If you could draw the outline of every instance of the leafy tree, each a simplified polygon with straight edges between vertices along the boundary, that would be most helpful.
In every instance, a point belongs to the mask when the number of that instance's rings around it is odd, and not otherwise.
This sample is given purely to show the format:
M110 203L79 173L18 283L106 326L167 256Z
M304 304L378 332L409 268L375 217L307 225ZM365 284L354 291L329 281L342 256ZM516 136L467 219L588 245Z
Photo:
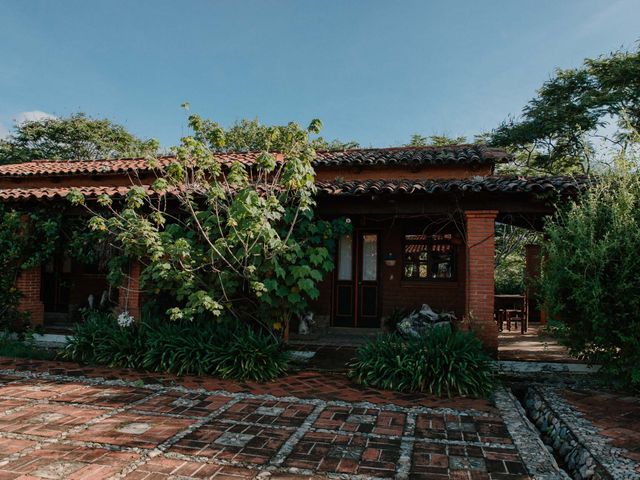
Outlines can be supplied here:
M515 167L525 172L564 173L589 172L595 161L598 142L604 141L623 147L629 141L629 133L640 126L640 48L633 51L620 51L594 59L586 59L580 68L557 70L553 78L543 84L537 95L524 109L520 118L507 120L490 134L491 145L511 148L515 155ZM605 127L615 126L613 135L604 135Z
M158 152L158 143L154 140L142 140L129 133L125 128L106 119L94 119L82 113L77 113L65 118L48 118L40 120L23 122L15 125L13 133L6 139L0 141L0 164L25 162L38 159L69 160L89 160L98 158L139 157Z
M344 142L338 139L328 140L321 136L312 140L311 144L316 150L321 151L338 151L343 150L360 148L360 144L355 141L350 141Z
M438 146L436 147L468 143L466 136L451 137L444 135L437 135L425 136L418 134L413 134L410 139L409 143L404 145L410 147L433 146Z
M257 118L250 120L244 119L237 122L224 132L224 143L220 145L219 140L223 128L216 122L206 119L201 119L200 129L196 134L197 138L214 151L219 152L252 152L269 151L273 152L284 151L289 145L291 132L297 130L298 126L292 123L285 125L262 125ZM359 147L358 143L353 141L349 142L344 142L337 140L328 141L322 137L316 137L309 142L317 150L341 150Z
M547 241L544 246L547 259L544 265L541 290L551 317L555 320L560 338L570 349L572 353L583 356L594 363L602 363L607 374L640 391L640 255L640 177L637 171L637 155L627 152L627 157L618 158L616 169L607 175L602 176L575 202L560 210L546 228Z
M306 130L293 123L286 126L261 128L241 140L246 149L264 147L255 164L222 164L217 152L239 149L241 141L234 126L226 131L214 122L192 115L188 119L194 135L185 137L176 151L176 160L158 175L151 192L136 186L129 193L123 206L115 205L109 197L103 195L97 201L105 210L96 214L89 222L93 229L111 233L124 255L140 259L145 266L142 276L143 285L168 301L168 316L175 320L223 319L230 317L243 322L257 322L277 329L286 328L291 316L305 310L308 300L319 296L317 284L333 266L332 253L334 236L349 227L344 221L326 222L314 218L315 175L312 165L315 154L308 135L318 133L321 123L315 119ZM84 203L83 196L76 191L69 196L73 203ZM168 192L171 197L170 201L163 200ZM279 153L270 154L271 147Z

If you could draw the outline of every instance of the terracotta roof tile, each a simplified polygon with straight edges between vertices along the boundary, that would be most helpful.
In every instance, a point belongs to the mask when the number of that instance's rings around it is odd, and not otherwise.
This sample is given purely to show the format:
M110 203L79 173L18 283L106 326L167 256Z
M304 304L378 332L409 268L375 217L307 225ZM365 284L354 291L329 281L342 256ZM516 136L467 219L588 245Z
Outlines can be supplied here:
M392 180L363 180L341 181L321 181L317 183L320 194L335 196L352 196L372 194L382 195L387 194L431 194L457 192L463 193L484 192L517 193L546 193L573 194L586 189L590 181L589 177L583 176L547 176L529 177L507 176L490 176L486 177L475 177L467 179L456 179Z
M62 175L94 175L116 173L124 173L136 171L144 171L150 169L146 159L136 158L138 159L119 159L103 160L81 161L49 161L41 160L16 164L0 165L0 176L39 176ZM161 166L166 166L172 161L172 157L161 157L157 160Z
M491 163L495 161L502 161L509 158L505 152L478 145L459 145L443 147L413 147L366 149L355 149L340 151L318 152L315 162L316 167L379 166L407 166L416 167L431 165L460 164L459 165ZM142 158L117 159L82 161L51 161L41 160L18 164L0 165L0 176L23 176L90 175L139 172L151 170L146 159ZM255 152L231 153L218 154L218 158L226 165L237 161L247 165L254 163L259 154ZM173 157L165 156L158 159L160 167L166 166L173 161Z
M106 194L112 197L123 197L133 188L129 186L122 186L118 187L112 186L94 186L92 187L85 187L73 188L69 187L49 188L22 188L0 189L0 201L5 200L16 200L63 199L73 190L77 190L87 197L94 198L102 194ZM142 187L149 191L151 190L146 187Z
M316 166L404 166L421 167L427 165L460 165L483 164L506 161L510 158L506 152L481 145L453 145L441 147L408 147L392 148L360 149L326 152L317 152Z
M487 192L510 193L557 193L563 195L573 195L587 188L591 180L585 176L550 176L542 177L491 176L466 179L416 180L365 180L343 181L317 181L318 194L325 196L393 195L404 194L472 193ZM56 199L65 197L73 189L67 186L57 188L20 188L0 189L0 200ZM80 192L92 199L101 194L106 194L117 197L125 195L132 188L128 186L95 186L79 188ZM149 187L144 187L149 191Z

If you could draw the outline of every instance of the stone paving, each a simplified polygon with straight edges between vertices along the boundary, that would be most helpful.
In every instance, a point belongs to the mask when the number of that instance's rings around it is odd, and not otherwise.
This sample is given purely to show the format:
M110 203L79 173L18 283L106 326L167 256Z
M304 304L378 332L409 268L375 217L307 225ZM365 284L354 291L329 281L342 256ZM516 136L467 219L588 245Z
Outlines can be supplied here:
M193 379L154 377L130 371L121 371L124 379L115 379L113 370L85 368L59 362L30 362L13 364L3 359L0 374L0 479L104 479L108 478L143 479L265 479L345 478L364 479L391 478L422 479L532 479L500 411L488 401L468 399L444 400L426 396L409 396L354 386L343 375L295 374L270 384L243 384L206 378L206 388L192 386Z
M511 331L504 330L499 333L498 346L498 359L503 360L538 362L582 363L584 362L570 356L567 349L550 336L546 335L539 324L530 324L527 333L521 334L519 327Z

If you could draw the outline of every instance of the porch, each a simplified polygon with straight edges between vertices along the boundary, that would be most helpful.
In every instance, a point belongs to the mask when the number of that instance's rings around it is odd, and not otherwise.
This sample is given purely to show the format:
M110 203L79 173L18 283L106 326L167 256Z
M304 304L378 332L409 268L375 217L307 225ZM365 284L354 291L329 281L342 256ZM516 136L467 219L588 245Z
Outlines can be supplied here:
M494 267L496 222L540 228L544 216L553 212L556 200L574 195L586 186L586 182L572 177L522 177L494 175L494 164L509 159L508 154L480 145L352 150L319 153L316 163L317 215L325 219L341 219L351 224L352 230L337 241L334 272L318 284L319 297L311 306L321 330L331 327L389 329L402 309L415 309L426 303L435 310L453 312L463 328L472 328L489 351L497 353L499 349L499 333L494 317ZM89 203L103 194L122 199L135 183L149 186L158 174L142 159L97 160L88 164L46 161L0 167L0 200L23 210L62 203L72 187L81 188ZM15 286L21 291L20 310L29 314L33 325L59 324L63 317L73 320L72 310L102 300L101 272L77 272L60 257L53 264L21 271ZM139 287L140 263L130 264L124 284L108 295L118 311L126 311L139 319L143 293ZM165 168L173 161L170 156L159 160L160 168ZM220 161L227 166L230 160L221 157Z

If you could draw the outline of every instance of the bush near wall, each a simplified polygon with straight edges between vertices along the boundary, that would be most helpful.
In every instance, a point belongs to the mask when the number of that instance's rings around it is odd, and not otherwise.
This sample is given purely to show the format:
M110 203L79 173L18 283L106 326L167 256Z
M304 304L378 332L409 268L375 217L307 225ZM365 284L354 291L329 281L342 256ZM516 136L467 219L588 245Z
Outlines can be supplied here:
M622 164L614 173L601 177L577 201L558 213L546 228L545 257L541 290L556 333L573 354L602 365L606 377L636 391L640 390L640 254L640 178L637 172Z
M404 338L396 333L380 335L357 350L356 361L351 365L350 376L360 384L391 390L428 393L440 396L468 395L473 396L485 396L492 390L493 383L489 357L484 351L481 343L473 333L456 331L447 326L433 328L427 335Z
M150 321L135 322L127 326L121 326L112 314L91 312L83 323L77 324L62 355L65 359L88 363L106 365L112 367L136 368L177 374L212 375L227 379L267 381L286 373L288 357L280 341L269 335L238 324L208 322Z

